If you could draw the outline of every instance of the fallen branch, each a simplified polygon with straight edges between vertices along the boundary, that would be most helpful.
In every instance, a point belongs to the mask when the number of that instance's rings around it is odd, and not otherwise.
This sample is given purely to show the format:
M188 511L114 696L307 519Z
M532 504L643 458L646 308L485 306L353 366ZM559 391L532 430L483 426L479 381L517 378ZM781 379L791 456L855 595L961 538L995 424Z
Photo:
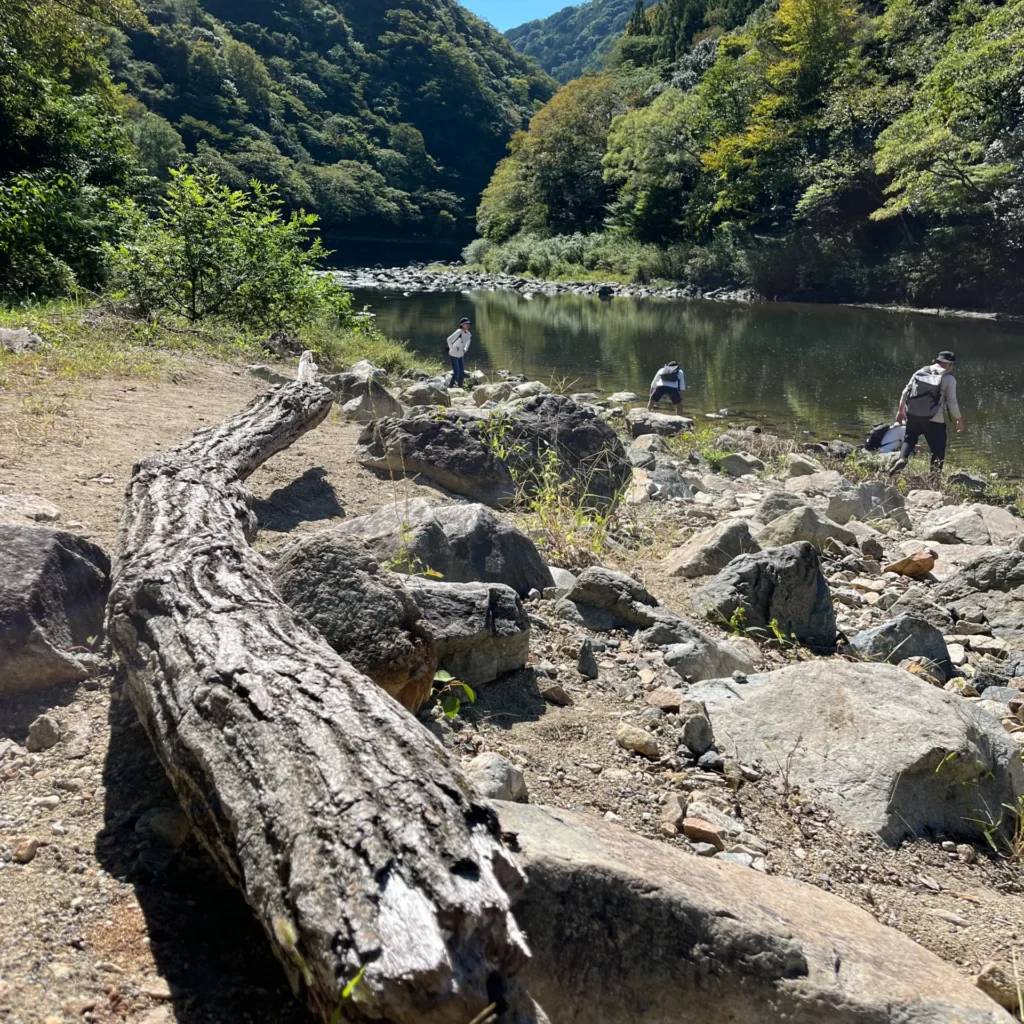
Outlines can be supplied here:
M513 978L530 954L508 908L523 879L502 846L493 810L476 802L467 783L420 724L367 678L360 675L285 606L270 584L264 560L248 545L256 527L244 481L258 466L327 418L334 396L323 385L297 382L269 389L242 412L180 446L137 464L127 492L108 613L110 637L127 672L128 692L198 836L226 875L245 895L294 985L323 1019L383 1020L399 1024L465 1024L496 1001L510 1023L535 1020L532 1004Z

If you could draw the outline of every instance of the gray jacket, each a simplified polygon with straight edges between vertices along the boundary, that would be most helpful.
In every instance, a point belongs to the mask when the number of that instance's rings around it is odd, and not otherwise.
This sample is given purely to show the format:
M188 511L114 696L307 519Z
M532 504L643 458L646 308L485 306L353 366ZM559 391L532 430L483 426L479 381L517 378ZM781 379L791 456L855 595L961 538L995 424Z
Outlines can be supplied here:
M954 421L962 418L957 399L957 382L951 371L945 369L938 364L934 364L927 369L943 375L940 386L941 400L938 410L931 418L931 422L940 423L944 422L947 410ZM912 380L904 390L900 402L901 409L905 407L912 385Z

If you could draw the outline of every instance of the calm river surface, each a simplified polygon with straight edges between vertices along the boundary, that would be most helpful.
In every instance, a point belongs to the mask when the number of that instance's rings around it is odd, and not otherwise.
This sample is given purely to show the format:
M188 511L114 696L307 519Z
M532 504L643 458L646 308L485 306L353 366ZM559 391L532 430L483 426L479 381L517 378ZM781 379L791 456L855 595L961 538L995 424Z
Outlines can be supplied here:
M872 425L892 417L902 389L912 372L946 348L956 351L961 405L968 431L953 442L952 460L983 461L992 468L1018 475L1024 471L1024 325L816 305L770 304L752 306L676 300L597 299L571 295L525 298L511 291L403 295L360 291L355 299L375 312L382 330L426 356L447 360L444 339L465 315L474 321L474 342L467 368L494 371L504 368L544 381L567 379L572 391L633 391L645 399L652 376L669 358L678 360L687 374L686 412L701 420L704 413L728 409L732 419L753 419L782 433L863 440Z

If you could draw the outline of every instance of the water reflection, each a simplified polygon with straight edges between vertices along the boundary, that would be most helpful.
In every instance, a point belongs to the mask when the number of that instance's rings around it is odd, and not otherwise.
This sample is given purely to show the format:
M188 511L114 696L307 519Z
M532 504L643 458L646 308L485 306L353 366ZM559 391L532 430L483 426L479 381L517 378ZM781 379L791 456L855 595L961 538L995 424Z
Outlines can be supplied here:
M682 363L687 379L686 410L701 414L726 408L787 432L809 431L861 440L871 426L892 416L900 393L911 373L946 348L957 351L960 361L957 374L968 433L954 443L955 454L988 461L995 468L1023 472L1024 328L1016 325L810 305L772 304L752 307L701 302L536 296L529 299L508 291L406 296L362 292L356 300L374 310L384 331L409 342L417 352L444 359L444 338L464 315L473 318L476 343L468 367L489 370L505 368L543 380L569 378L575 390L632 390L643 396L656 370L671 357Z

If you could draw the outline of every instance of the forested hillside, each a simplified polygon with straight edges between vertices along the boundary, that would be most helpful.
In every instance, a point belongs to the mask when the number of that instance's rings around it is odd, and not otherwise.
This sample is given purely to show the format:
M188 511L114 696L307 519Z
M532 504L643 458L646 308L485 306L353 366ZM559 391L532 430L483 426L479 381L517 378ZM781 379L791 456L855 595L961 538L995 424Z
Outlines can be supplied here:
M580 76L586 71L599 69L625 28L635 0L589 0L577 6L565 8L547 18L535 20L508 31L506 36L518 51L537 60L541 67L563 83Z
M511 137L554 91L555 83L486 24L451 0L344 0L333 6L320 0L79 0L2 0L0 12L0 295L56 295L78 285L97 287L104 279L104 245L120 238L126 198L151 203L162 194L172 169L184 163L216 173L231 188L244 188L251 178L277 187L286 213L301 208L320 214L320 226L340 231L436 236L454 233L472 210Z
M731 8L711 0L668 0L643 14L638 6L604 73L570 82L537 116L496 171L478 213L482 236L468 255L494 269L554 274L587 271L690 279L702 284L750 285L765 295L835 300L891 300L969 308L1024 309L1021 289L1024 155L1024 0L892 0L861 4L847 0L780 0L752 11L736 0Z

